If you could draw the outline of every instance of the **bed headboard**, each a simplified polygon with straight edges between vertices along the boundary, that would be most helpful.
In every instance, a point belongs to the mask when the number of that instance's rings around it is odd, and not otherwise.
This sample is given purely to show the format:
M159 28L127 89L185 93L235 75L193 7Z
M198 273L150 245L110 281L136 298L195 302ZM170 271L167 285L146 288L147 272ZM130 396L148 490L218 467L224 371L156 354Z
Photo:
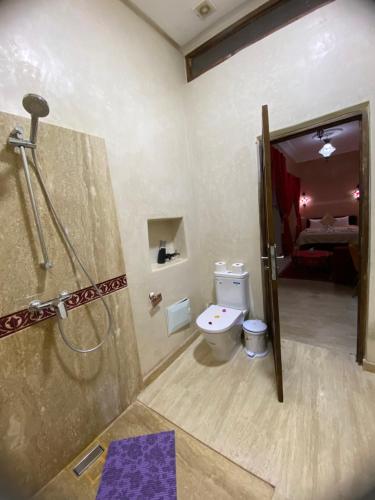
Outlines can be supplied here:
M356 215L349 215L349 225L358 225L358 216ZM308 217L306 220L306 228L309 228L310 226L310 220ZM317 220L321 218L312 218L313 220L317 219ZM333 216L336 217L343 217L341 216Z

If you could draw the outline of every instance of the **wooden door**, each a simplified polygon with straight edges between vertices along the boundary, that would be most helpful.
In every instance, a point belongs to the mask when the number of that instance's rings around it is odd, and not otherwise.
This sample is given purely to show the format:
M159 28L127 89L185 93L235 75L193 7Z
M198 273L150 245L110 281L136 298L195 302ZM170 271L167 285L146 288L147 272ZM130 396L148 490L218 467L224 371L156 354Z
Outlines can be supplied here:
M273 217L272 190L271 155L268 110L268 105L262 106L262 132L261 155L261 205L262 247L263 253L261 258L263 266L264 302L266 319L268 326L269 333L273 348L273 352L278 400L283 403L283 382L281 352L280 330L278 296L277 273L277 257Z

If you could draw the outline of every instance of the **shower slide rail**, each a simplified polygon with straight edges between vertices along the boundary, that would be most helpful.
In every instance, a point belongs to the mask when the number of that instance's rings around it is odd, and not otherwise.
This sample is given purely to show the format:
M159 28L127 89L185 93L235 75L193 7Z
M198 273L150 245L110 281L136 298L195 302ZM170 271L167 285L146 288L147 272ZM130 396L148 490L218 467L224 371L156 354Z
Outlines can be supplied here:
M40 265L45 269L50 269L53 265L49 258L44 236L38 208L36 202L32 184L29 166L26 153L26 148L35 149L36 145L30 141L24 139L23 135L23 131L21 127L15 127L12 131L8 140L9 144L14 147L18 147L21 155L26 182L31 204L40 245L43 257L43 263Z

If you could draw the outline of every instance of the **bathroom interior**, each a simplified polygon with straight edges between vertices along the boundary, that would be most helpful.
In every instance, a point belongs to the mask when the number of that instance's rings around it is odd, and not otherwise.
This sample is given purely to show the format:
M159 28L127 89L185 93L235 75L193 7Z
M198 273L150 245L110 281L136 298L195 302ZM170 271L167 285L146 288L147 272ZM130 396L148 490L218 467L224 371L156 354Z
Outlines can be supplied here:
M119 498L165 499L184 498L324 500L362 498L374 488L375 428L375 313L371 307L375 296L371 192L375 121L370 107L375 100L373 50L375 46L375 4L373 0L230 0L77 0L1 0L0 5L0 181L1 272L0 327L0 491L5 499L71 500ZM262 177L267 158L264 111L268 107L270 135L325 117L362 114L367 120L360 161L368 166L368 183L363 188L360 212L367 210L367 271L363 273L362 317L363 347L355 362L344 352L278 335L273 298L268 295L267 279L277 296L277 284L264 256L262 225ZM230 45L240 30L247 43Z

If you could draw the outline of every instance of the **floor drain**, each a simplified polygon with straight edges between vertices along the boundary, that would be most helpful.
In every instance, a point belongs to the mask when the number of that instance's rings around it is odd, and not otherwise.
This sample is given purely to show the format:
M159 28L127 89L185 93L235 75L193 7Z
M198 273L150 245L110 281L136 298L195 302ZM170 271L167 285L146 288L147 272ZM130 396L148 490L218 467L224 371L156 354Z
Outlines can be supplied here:
M104 450L104 449L101 445L97 445L96 447L91 450L88 454L84 456L78 464L73 468L73 473L74 471L75 475L79 477L103 454Z

